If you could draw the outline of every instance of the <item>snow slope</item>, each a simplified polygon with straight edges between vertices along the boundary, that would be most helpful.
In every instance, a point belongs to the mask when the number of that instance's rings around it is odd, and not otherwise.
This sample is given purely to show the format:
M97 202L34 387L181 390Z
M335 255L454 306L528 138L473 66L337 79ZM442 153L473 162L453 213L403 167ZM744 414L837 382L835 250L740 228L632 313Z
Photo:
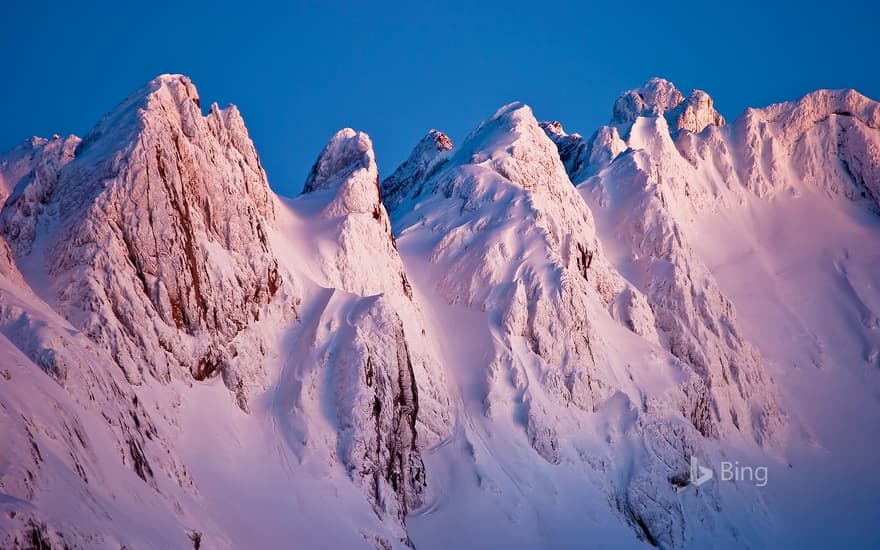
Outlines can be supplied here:
M817 91L795 102L748 110L728 126L705 91L682 94L668 80L652 79L615 102L610 123L586 137L538 120L524 104L505 105L457 144L433 129L383 182L369 136L351 129L337 131L318 156L299 197L275 197L237 108L212 106L203 114L198 93L188 77L162 74L114 108L85 138L33 139L0 157L0 428L0 546L95 548L585 548L872 547L880 483L873 470L880 399L880 256L880 105L852 91ZM768 468L767 484L721 479L721 461ZM700 487L685 487L691 456L715 470L715 477Z

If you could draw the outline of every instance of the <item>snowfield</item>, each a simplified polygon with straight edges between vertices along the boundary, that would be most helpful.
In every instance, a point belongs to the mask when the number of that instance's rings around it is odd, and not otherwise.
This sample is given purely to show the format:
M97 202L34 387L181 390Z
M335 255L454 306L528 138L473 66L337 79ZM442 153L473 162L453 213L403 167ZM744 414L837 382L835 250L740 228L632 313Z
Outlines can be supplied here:
M850 90L814 92L797 101L748 110L728 124L705 91L682 94L667 80L654 78L616 100L609 124L589 134L567 133L560 122L539 122L526 104L505 105L457 144L440 130L430 130L406 161L382 181L370 137L347 127L330 138L295 199L275 196L237 108L203 107L196 88L185 75L161 75L127 98L83 137L32 138L0 159L0 548L123 548L474 548L873 548L878 544L880 368L880 104ZM721 463L767 470L766 485L742 475L726 480ZM715 473L705 485L687 484L692 456Z

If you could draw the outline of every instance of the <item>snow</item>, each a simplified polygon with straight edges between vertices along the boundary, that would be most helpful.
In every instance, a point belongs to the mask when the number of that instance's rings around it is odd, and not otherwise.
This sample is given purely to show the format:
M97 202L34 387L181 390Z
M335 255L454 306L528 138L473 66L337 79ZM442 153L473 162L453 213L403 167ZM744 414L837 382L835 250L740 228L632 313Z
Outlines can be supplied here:
M204 547L415 548L750 547L868 546L878 499L876 419L880 413L880 280L876 272L880 231L880 106L853 91L817 91L796 102L749 110L728 126L704 91L681 94L669 81L654 79L618 99L611 124L585 137L537 120L528 105L505 105L454 147L447 135L433 129L417 144L408 160L382 183L369 135L347 128L334 135L319 155L299 198L275 197L237 108L212 105L203 116L198 91L183 75L162 75L122 102L83 139L35 139L0 157L0 192L10 197L0 213L0 544L11 547L36 533L54 544L95 548L192 548L197 531ZM721 460L768 468L767 486L719 479ZM679 489L670 479L687 473L692 455L716 471L709 484Z

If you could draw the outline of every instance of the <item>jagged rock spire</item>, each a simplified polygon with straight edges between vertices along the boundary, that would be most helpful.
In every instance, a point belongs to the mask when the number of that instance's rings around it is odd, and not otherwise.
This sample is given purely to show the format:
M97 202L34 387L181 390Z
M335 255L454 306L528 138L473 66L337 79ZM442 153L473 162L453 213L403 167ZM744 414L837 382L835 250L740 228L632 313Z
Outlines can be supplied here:
M705 91L694 89L687 98L670 81L655 77L648 80L642 87L625 92L615 101L611 124L627 124L642 116L648 117L665 116L673 130L685 130L696 133L700 132L708 125L724 126L725 119L715 110L712 98Z

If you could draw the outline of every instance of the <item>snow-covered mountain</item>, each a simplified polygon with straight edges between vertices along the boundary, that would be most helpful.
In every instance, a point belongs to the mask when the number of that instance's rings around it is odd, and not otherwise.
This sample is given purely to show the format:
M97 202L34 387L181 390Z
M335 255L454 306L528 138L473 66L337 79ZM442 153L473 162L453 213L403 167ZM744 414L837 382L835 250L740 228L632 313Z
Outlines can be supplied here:
M796 102L749 110L728 125L706 92L683 93L657 77L618 98L609 123L586 138L554 122L539 122L523 103L505 105L455 146L447 135L432 129L384 182L367 134L341 129L319 154L299 198L275 196L237 108L212 105L204 115L197 90L186 76L163 74L123 101L82 138L34 138L0 157L0 421L0 546L95 548L485 548L870 546L880 481L873 473L880 394L880 238L880 104L851 91L817 91ZM692 458L714 470L714 478L697 487L687 485ZM740 470L729 480L725 464L768 473L763 483Z

